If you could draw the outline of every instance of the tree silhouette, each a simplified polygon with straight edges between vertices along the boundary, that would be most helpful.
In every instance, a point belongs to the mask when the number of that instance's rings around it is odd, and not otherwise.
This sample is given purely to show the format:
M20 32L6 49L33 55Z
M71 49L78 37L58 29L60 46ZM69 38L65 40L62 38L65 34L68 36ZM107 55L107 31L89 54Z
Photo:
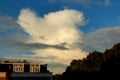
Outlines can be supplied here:
M72 61L68 67L66 68L65 73L64 71L61 75L59 74L60 75L55 77L59 77L54 80L105 80L103 79L107 80L109 79L114 80L118 79L119 80L120 78L119 76L120 72L120 43L117 44L116 44L110 49L105 49L107 50L103 53L96 51L89 53L85 59L84 57L81 61L81 59L77 60L72 60Z

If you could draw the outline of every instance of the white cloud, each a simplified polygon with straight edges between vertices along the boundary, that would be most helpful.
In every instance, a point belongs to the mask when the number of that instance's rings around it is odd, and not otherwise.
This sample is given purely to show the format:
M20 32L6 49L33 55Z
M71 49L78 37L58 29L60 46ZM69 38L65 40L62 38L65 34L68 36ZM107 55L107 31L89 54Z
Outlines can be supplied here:
M28 9L22 9L21 12L19 16L18 22L25 31L26 32L31 36L31 39L28 39L27 44L31 45L29 46L29 50L30 49L34 47L36 49L32 49L32 52L34 52L33 58L35 58L43 62L47 63L51 65L53 63L67 65L74 59L81 59L86 56L88 52L90 52L94 50L103 51L107 48L113 47L112 46L112 45L120 41L119 35L120 33L120 28L119 26L117 27L100 29L90 33L86 34L81 31L78 28L78 26L82 26L86 24L87 22L87 21L84 16L83 13L75 10L71 10L67 9L68 10L63 10L55 12L52 12L46 15L43 16L45 17L40 17L38 16L32 11ZM56 72L55 70L57 69L59 69L53 66L54 69L53 73L54 72ZM63 71L63 67L61 66L62 67L61 70L57 71L57 72L62 71ZM38 59L41 57L42 57L42 59ZM50 58L53 57L52 59ZM46 58L47 56L47 60ZM31 57L30 59L32 59Z
M78 48L72 48L76 43L80 42L83 33L78 29L78 26L82 26L86 24L87 22L87 21L84 16L83 13L75 10L71 10L67 9L55 12L52 12L46 15L43 16L45 17L40 17L35 14L34 12L29 9L22 9L19 16L18 21L18 22L25 31L26 32L31 36L31 39L28 39L27 44L30 44L31 47L40 47L35 49L31 50L36 54L32 56L47 57L52 56L56 58L50 59L42 59L47 63L54 63L67 65L69 64L71 60L75 59L79 59L85 57L87 52L82 50ZM44 48L45 49L40 49L40 48ZM65 50L62 49L64 48Z
M80 35L77 34L81 33L77 30L77 25L81 25L80 26L85 24L86 23L85 20L83 13L73 10L67 10L55 12L52 12L46 15L44 15L44 18L40 17L39 17L33 12L28 9L23 9L25 10L22 10L20 14L18 23L23 27L25 31L29 33L31 35L32 39L31 41L34 42L32 41L36 42L40 42L50 44L58 44L66 42L70 44L73 44L71 43L76 42L77 39L80 38Z
M112 46L120 41L120 36L119 38L120 32L120 26L104 28L103 29L99 29L93 32L87 33L87 34L82 32L78 27L78 26L82 26L89 22L86 20L83 13L75 10L70 10L70 9L53 12L47 14L42 17L36 15L35 12L34 12L29 9L22 9L18 18L18 20L17 22L21 25L19 25L11 18L7 18L9 17L3 18L5 17L0 18L0 26L1 30L0 31L2 34L0 34L0 48L1 46L1 45L5 45L6 47L11 49L14 50L22 51L24 50L33 52L35 54L26 55L26 54L19 56L17 56L17 54L12 57L11 55L9 58L10 59L24 59L32 61L38 61L41 63L48 63L49 69L55 73L63 72L66 66L74 59L81 59L86 56L88 52L91 52L95 50L99 51L103 51L107 48L111 48ZM11 33L6 32L9 30L12 30ZM24 34L22 33L26 33L28 34L27 36ZM10 27L9 27L5 25L10 25ZM3 33L7 33L4 35L3 37ZM16 29L18 29L17 31L16 33Z

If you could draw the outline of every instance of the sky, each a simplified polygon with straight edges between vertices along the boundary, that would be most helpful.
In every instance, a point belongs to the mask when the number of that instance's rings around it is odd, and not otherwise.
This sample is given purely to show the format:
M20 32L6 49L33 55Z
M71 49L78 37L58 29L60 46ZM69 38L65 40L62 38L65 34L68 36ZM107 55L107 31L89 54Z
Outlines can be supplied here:
M77 59L82 59L86 57L90 52L97 51L104 52L105 50L110 48L115 44L120 42L120 1L118 0L0 0L0 59L3 60L7 59L10 60L25 60L39 62L42 64L48 64L48 70L49 70L55 74L61 73L65 71L66 67L69 65L72 60Z

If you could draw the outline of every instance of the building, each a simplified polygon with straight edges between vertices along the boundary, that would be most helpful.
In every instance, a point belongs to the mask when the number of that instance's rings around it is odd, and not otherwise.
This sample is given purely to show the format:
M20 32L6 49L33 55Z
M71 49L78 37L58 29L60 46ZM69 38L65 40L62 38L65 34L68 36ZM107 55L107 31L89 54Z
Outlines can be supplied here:
M8 80L7 72L0 72L0 80Z
M41 65L40 63L34 62L28 62L24 61L20 62L12 62L7 61L3 62L0 62L0 73L1 77L0 75L0 80L52 80L52 73L47 70L47 64L43 64Z

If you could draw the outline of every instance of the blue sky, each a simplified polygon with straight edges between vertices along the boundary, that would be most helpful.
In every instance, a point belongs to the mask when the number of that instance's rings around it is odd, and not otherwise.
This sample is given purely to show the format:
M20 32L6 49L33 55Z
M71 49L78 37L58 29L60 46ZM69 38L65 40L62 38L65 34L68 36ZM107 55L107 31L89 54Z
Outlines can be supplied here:
M64 9L64 7L69 7L67 8L74 9L80 11L82 11L89 20L90 18L90 22L89 25L85 25L87 26L87 30L86 31L86 27L82 28L85 32L91 31L91 29L101 28L103 27L110 26L116 26L120 25L120 21L119 17L120 18L119 14L120 14L119 8L120 4L119 5L119 0L96 0L98 1L90 0L91 1L85 0L84 1L82 0L78 0L72 1L68 0L62 1L64 0L34 0L36 1L24 0L26 1L22 0L21 1L15 0L11 1L7 0L1 0L0 3L0 15L11 16L15 19L17 19L18 16L21 9L24 8L29 8L35 11L38 15L43 16L43 15L53 11L56 11ZM105 1L109 1L109 3L105 3ZM83 3L81 2L83 1ZM89 27L90 29L88 29Z
M90 52L96 50L100 51L104 51L107 48L111 48L113 44L120 42L120 37L119 39L120 31L120 1L118 0L33 0L0 0L0 56L3 57L11 59L21 59L25 59L29 60L38 61L42 63L48 63L49 65L49 69L53 71L55 73L59 73L63 71L64 71L65 67L69 64L71 60L75 59L79 59L84 57Z

